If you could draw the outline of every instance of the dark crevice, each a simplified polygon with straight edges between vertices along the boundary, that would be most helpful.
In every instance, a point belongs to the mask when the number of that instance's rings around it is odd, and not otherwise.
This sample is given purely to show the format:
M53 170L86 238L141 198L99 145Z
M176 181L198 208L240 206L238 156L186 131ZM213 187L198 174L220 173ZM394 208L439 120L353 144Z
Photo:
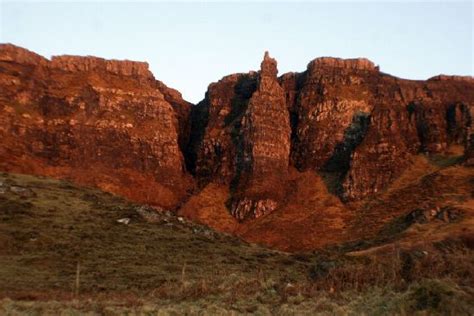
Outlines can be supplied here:
M188 145L186 146L185 151L184 157L187 170L194 176L196 171L196 165L197 157L199 149L202 145L206 128L208 124L209 118L209 103L208 94L206 93L205 99L200 102L196 105L192 106L190 117L191 123L190 133Z
M448 106L446 113L446 123L448 139L448 143L460 144L464 144L467 140L467 131L471 123L471 118L468 107L463 104L459 103Z
M346 175L350 168L351 156L357 147L363 140L369 127L370 117L369 113L362 112L358 112L353 116L351 125L344 131L344 136L343 141L337 144L332 155L322 168L323 172L332 174L332 177L325 177L328 178L336 179L336 183L328 186L329 191L334 194L341 195L342 193L342 181Z
M231 193L236 190L243 172L250 167L244 160L244 141L241 129L242 125L241 121L247 109L251 97L257 88L257 77L251 77L247 75L241 78L235 86L235 95L232 101L232 108L225 121L227 125L232 125L231 130L231 137L235 150L235 175L231 181L230 185Z
M429 127L426 122L427 121L426 116L425 110L423 104L419 103L411 102L407 107L411 120L411 115L415 114L416 126L417 134L420 141L420 151L424 153L427 149L427 142Z
M288 105L290 118L290 126L291 130L290 141L290 156L289 158L290 164L294 166L299 170L301 166L298 164L299 159L297 159L298 153L297 153L299 145L298 130L299 122L300 120L298 111L300 99L300 94L303 85L306 80L307 75L306 72L297 75L296 82L295 91L296 95L294 99L294 104ZM288 103L288 97L287 100Z

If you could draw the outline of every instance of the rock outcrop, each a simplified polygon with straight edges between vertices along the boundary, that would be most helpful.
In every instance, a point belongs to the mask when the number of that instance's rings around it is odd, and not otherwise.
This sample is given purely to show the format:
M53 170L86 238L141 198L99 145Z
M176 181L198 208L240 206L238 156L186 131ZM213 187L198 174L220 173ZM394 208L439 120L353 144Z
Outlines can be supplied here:
M216 181L223 184L228 185L233 181L237 168L237 153L240 147L239 138L242 118L247 108L249 99L256 89L257 73L248 74L236 74L224 77L218 82L210 84L205 99L193 107L191 115L191 132L187 158L188 167L195 175L198 181L202 186L212 181Z
M383 190L399 176L410 164L410 157L422 152L430 154L442 153L452 145L466 144L471 123L471 109L474 102L474 87L469 78L439 76L426 81L413 81L396 78L379 71L379 67L367 59L318 58L310 62L305 72L284 74L276 80L276 62L266 54L259 73L236 74L225 77L220 81L210 85L205 99L194 108L192 135L189 150L189 164L201 186L217 181L232 187L228 206L232 214L239 220L258 217L279 207L288 188L284 178L289 165L301 171L312 170L333 174L334 184L330 189L345 201L360 199Z
M464 156L465 164L469 166L474 166L474 129L472 125L472 120L474 120L474 106L471 106L469 111L468 114L470 119L468 128L467 127L465 146L465 154Z
M309 63L305 73L284 75L280 79L286 89L287 100L294 103L290 106L292 113L292 139L291 162L301 171L310 169L336 173L338 181L333 191L346 200L359 199L384 189L407 167L409 156L422 152L430 154L445 152L450 145L466 144L471 118L470 110L474 103L474 85L468 77L440 77L426 81L413 81L400 79L381 73L373 63L365 59L342 60L334 58L319 58Z
M338 152L343 151L355 146L352 142L358 139L352 139L354 133L364 134L365 123L360 121L369 115L373 108L374 104L371 97L371 86L363 83L365 79L369 80L378 74L373 64L365 60L343 60L332 58L322 58L310 62L306 71L302 76L301 87L297 93L296 114L297 119L293 126L294 132L294 141L292 153L292 159L296 167L302 170L311 169L319 170L327 167L333 169L341 164ZM361 130L353 130L360 123Z
M414 119L410 120L409 114L405 109L401 108L386 106L378 106L371 112L366 132L361 143L355 147L349 159L349 167L342 184L343 189L340 193L345 200L349 200L358 199L369 195L383 189L400 175L408 165L410 160L410 155L415 154L417 141L415 124Z
M178 143L183 154L186 152L189 139L191 132L191 117L192 104L184 100L180 92L174 89L167 86L162 82L156 79L156 86L163 95L165 100L172 106L177 116L178 122Z
M0 98L1 125L0 166L2 170L42 174L71 179L80 183L97 186L105 190L126 196L135 200L167 208L175 208L186 196L193 180L185 172L183 155L178 145L180 130L178 118L184 116L179 110L190 105L161 83L155 81L146 63L123 61L107 61L101 58L60 56L49 61L23 49L3 44L0 48L0 79L2 92Z
M210 85L205 100L196 106L193 117L195 135L191 143L191 150L194 154L193 166L197 177L204 183L218 181L231 186L232 195L230 201L231 213L239 220L258 217L273 211L284 194L285 178L289 163L290 141L291 130L289 113L287 109L285 94L277 79L277 62L266 53L259 73L237 74L225 77L220 81Z
M312 61L308 66L308 70L311 71L322 68L326 67L331 68L340 68L352 70L378 71L378 67L371 61L365 58L345 59L329 57L321 57Z
M45 65L49 63L49 62L46 58L26 49L10 44L0 44L0 61L11 62L13 63L37 65L41 64Z
M124 60L108 60L91 56L84 57L82 56L77 56L63 55L61 56L53 56L48 64L49 67L71 72L107 72L122 76L128 76L149 78L153 78L152 74L149 70L149 65L145 62L140 62Z
M97 187L161 209L174 209L184 216L217 229L236 234L250 241L261 242L286 250L306 249L352 238L346 229L356 216L350 202L380 194L412 168L417 154L436 155L464 147L464 166L474 165L474 153L472 121L474 113L474 79L470 77L440 75L424 81L405 80L385 74L372 62L366 59L317 58L309 63L305 71L287 73L278 77L277 62L266 53L258 71L228 75L209 86L204 100L194 106L184 100L179 92L155 79L144 62L108 60L96 57L56 56L49 59L10 44L1 44L0 52L0 170L54 176Z
M428 80L433 81L461 81L470 83L474 83L474 78L470 76L466 76L448 75L438 75L428 79Z
M259 217L276 209L285 192L284 187L289 163L291 127L284 91L277 80L277 64L275 59L269 57L267 51L262 62L257 85L257 89L250 98L248 106L242 120L239 138L242 144L241 150L238 154L238 163L236 173L236 190L231 209L232 214L240 220Z

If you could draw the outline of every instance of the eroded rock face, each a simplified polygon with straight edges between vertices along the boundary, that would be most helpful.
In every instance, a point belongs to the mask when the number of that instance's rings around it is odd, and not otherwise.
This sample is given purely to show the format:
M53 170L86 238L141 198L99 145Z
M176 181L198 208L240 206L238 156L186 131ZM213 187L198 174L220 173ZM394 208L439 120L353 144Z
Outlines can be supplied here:
M472 126L472 121L474 118L474 106L470 106L469 116L471 120L470 122L471 124L468 128L466 133L465 150L464 161L465 159L465 164L469 166L474 166L474 130Z
M266 53L259 73L236 74L225 77L218 82L210 85L206 97L193 111L193 128L190 149L192 158L190 164L200 182L205 184L211 181L231 186L230 210L232 214L239 220L258 217L275 209L284 192L284 181L289 162L290 140L291 131L289 113L286 103L285 92L278 82L276 61Z
M0 50L0 79L2 92L0 96L0 133L2 140L0 144L0 169L8 171L41 174L65 178L84 184L97 186L108 191L120 194L135 200L166 208L174 208L182 201L193 181L185 172L184 159L178 143L180 128L177 111L173 107L188 105L177 95L167 96L168 87L155 81L146 63L109 61L98 58L61 56L48 60L20 48L1 45Z
M90 56L85 57L81 56L76 56L65 55L61 56L53 56L48 64L49 67L71 72L107 72L122 76L130 76L148 78L153 78L152 74L149 70L149 65L145 62L140 62L124 60L119 61L117 60L106 60L101 58Z
M203 185L213 181L227 185L231 183L237 171L238 153L242 148L240 133L242 119L248 105L249 100L256 88L257 76L256 72L247 74L236 74L227 76L215 83L210 84L205 99L195 106L192 111L192 122L190 142L188 148L187 161L189 169L194 173L198 181Z
M308 69L311 71L315 69L322 68L326 67L334 69L340 68L344 69L357 70L374 71L378 71L378 69L373 62L365 58L345 59L329 57L322 57L314 59L308 66Z
M318 170L337 173L337 183L333 192L346 200L359 199L384 189L407 167L409 156L421 152L430 154L444 152L450 145L466 143L471 122L471 109L474 103L474 86L469 78L449 77L441 76L424 82L399 79L379 72L378 67L366 59L341 60L336 58L318 58L308 64L307 70L300 74L284 74L280 80L286 89L287 100L293 103L290 108L295 118L292 122L292 139L291 162L300 170Z
M178 143L182 152L185 153L188 145L191 132L191 116L192 104L188 102L183 99L181 93L175 89L166 86L162 81L156 80L156 86L163 95L164 99L172 106L174 110L178 120Z
M474 166L474 135L471 134L467 142L466 147L465 155L464 160L465 158L465 164L469 166Z
M466 76L448 75L440 75L429 78L428 80L433 81L459 81L471 83L474 83L474 78L470 76Z
M195 180L199 189L208 187L209 192L219 191L219 209L221 213L224 195L228 194L225 205L232 216L219 215L229 231L235 227L229 217L244 223L287 207L288 197L293 194L292 181L288 179L288 170L329 173L334 182L328 189L346 201L360 199L385 189L410 165L411 155L444 153L452 145L465 145L465 164L472 164L472 122L474 99L474 80L470 77L440 75L425 81L402 80L380 72L378 66L366 59L318 58L310 62L304 72L284 74L278 78L277 62L266 53L259 72L232 74L209 86L205 99L195 106L183 100L180 93L155 79L144 62L107 60L95 57L57 56L50 60L14 45L0 45L0 166L2 170L50 175L68 178L83 184L91 184L136 200L165 208L175 208L187 198ZM208 218L208 212L201 212L199 219ZM216 190L220 185L226 190Z
M259 73L229 75L218 82L210 85L206 97L194 110L191 147L192 167L198 180L204 184L218 181L232 188L228 205L232 214L239 220L261 216L269 213L282 205L282 198L291 185L284 180L289 164L300 171L311 170L333 173L335 181L331 191L346 201L360 199L384 189L408 167L411 156L423 152L430 154L442 153L452 144L467 144L474 100L473 84L469 78L439 76L426 81L413 81L396 78L380 72L378 66L366 59L317 58L309 63L304 73L286 73L276 80L276 62L266 54Z
M43 64L48 64L49 62L47 59L35 53L23 48L21 48L11 44L0 44L0 61L13 62L13 63L26 64L36 65Z
M389 106L378 106L371 113L367 132L363 140L355 149L351 155L350 160L350 168L342 183L343 190L341 195L346 200L362 198L383 189L403 172L410 162L409 155L416 153L416 147L410 146L417 141L415 123L412 117L411 121L408 112L402 108L393 108Z
M286 177L289 164L290 142L290 136L291 132L289 114L286 104L286 100L284 91L277 80L277 65L276 60L270 57L266 51L258 79L257 89L250 98L248 106L242 120L240 135L242 146L242 151L238 157L238 162L236 178L237 186L235 197L231 210L233 215L240 220L258 217L270 212L277 208L278 202L283 197Z
M331 164L338 157L333 157L336 152L336 147L351 146L347 136L358 120L357 118L369 115L374 105L370 97L371 91L371 86L363 83L377 73L373 64L365 60L343 60L332 58L322 58L310 62L299 91L296 104L297 122L293 127L295 136L292 154L293 161L297 167L303 170L308 169L322 169Z

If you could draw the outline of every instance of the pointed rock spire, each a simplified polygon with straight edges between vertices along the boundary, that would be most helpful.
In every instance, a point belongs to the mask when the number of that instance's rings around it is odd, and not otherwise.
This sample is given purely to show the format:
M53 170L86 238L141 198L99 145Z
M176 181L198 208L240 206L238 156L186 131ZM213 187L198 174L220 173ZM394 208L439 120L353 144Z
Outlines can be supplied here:
M265 51L264 58L261 64L261 72L260 74L262 77L265 76L276 78L278 72L277 65L277 61L273 58L271 58L268 51Z
M257 88L250 99L245 113L242 120L241 134L242 144L242 153L243 157L239 163L240 173L230 213L240 221L259 217L265 214L272 212L280 205L285 193L283 189L287 176L289 161L291 129L288 110L286 105L285 92L277 80L277 62L265 52L260 71Z

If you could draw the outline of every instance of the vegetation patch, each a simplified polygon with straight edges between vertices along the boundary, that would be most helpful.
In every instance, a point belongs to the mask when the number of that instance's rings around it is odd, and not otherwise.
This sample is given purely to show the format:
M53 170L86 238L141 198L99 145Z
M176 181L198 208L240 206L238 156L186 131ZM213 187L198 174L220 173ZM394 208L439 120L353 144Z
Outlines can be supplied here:
M474 255L465 237L446 239L411 249L389 248L374 254L353 255L346 251L353 250L356 244L324 249L316 252L290 254L247 243L233 236L219 233L168 212L158 212L146 206L135 204L116 196L93 189L75 186L69 182L16 174L1 174L0 219L0 314L128 314L216 314L229 315L254 313L259 315L292 314L410 314L424 312L435 314L472 314Z

